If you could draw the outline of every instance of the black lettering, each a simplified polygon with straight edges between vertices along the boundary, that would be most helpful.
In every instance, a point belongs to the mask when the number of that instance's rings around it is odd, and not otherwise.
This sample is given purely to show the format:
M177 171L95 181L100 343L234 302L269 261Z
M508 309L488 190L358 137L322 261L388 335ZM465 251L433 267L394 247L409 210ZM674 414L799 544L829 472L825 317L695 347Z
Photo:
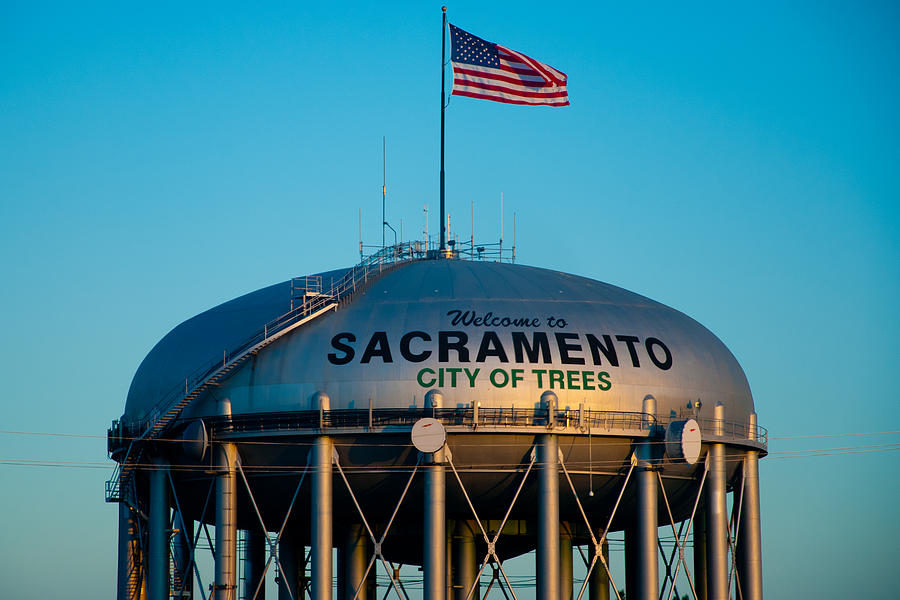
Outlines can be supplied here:
M672 354L662 341L653 337L646 338L645 344L649 357L656 367L662 370L667 370L671 368L673 363ZM658 346L664 354L664 359L660 360L657 358L653 349L654 346Z
M507 355L496 333L492 331L487 331L483 335L476 359L476 362L480 363L485 361L486 357L490 356L494 356L498 358L500 362L507 363L508 359Z
M635 343L639 342L639 338L632 336L621 335L617 335L616 339L627 344L630 356L634 367L640 367L640 363L635 346Z
M374 332L364 352L360 362L368 364L373 357L381 357L384 363L392 363L393 361L387 337L386 332Z
M454 350L457 354L457 362L470 362L469 357L469 352L466 346L468 341L468 337L466 333L459 331L439 331L438 336L439 363L449 362L449 351Z
M581 365L585 364L585 359L578 357L573 357L568 354L572 351L582 352L582 348L580 344L570 344L567 340L578 340L578 334L572 333L565 333L557 332L555 335L562 364L576 364Z
M462 321L464 326L468 326L471 322L471 318L469 315L469 311L463 312L457 309L454 309L447 312L447 316L451 316L451 325L456 326Z
M428 359L433 352L430 350L425 350L418 354L413 353L410 348L410 344L413 338L418 338L426 342L431 341L431 337L426 333L421 331L412 331L403 335L400 342L400 348L401 356L407 361L415 363L422 362Z
M609 362L611 366L618 367L619 363L612 339L609 335L603 335L603 344L592 334L586 334L586 338L592 355L594 365L601 365L602 363L600 356L601 352Z
M327 357L330 363L337 365L345 365L352 361L355 355L355 351L353 347L341 342L344 340L351 343L356 341L356 337L353 333L340 333L334 336L331 341L332 347L336 350L343 352L342 357L334 353L329 353Z
M524 332L512 332L512 338L515 360L518 364L523 362L524 355L527 355L528 363L537 363L540 357L540 362L547 364L551 362L550 357L550 349L547 334L543 332L533 332L531 344L530 345Z

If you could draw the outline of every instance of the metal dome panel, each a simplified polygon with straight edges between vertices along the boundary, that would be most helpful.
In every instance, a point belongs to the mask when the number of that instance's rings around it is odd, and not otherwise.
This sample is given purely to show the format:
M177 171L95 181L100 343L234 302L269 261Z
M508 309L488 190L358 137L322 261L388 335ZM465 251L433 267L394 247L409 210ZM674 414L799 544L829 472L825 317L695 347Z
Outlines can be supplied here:
M365 408L370 399L377 408L422 407L428 390L441 389L446 408L478 402L487 407L534 407L543 391L550 389L558 395L560 408L584 406L592 410L641 411L643 397L650 393L659 401L659 414L687 414L688 403L701 398L706 408L721 400L728 408L729 419L745 421L754 406L745 375L728 349L702 325L672 308L621 288L582 277L538 268L491 262L448 260L412 261L382 276L337 311L314 320L267 347L214 392L217 397L229 396L235 414L316 409L313 394L322 391L330 396L330 409ZM242 336L256 316L256 327L287 304L286 284L278 284L222 305L179 326L152 351L134 379L128 407L149 406L151 393L165 386L151 380L176 364L180 373L191 368L181 342L216 333L208 348ZM196 402L187 414L197 416L217 413L213 402ZM177 382L180 375L166 374L166 383Z

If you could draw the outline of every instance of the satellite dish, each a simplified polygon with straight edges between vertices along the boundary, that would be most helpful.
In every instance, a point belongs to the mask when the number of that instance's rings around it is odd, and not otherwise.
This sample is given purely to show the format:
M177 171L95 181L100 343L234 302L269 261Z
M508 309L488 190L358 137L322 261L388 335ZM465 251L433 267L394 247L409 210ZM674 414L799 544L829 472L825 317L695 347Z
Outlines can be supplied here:
M702 437L699 425L695 419L688 419L684 421L674 421L669 424L666 430L666 454L672 459L678 462L684 462L692 465L697 463L701 451Z
M411 432L411 437L413 445L421 452L426 453L433 453L443 448L446 442L446 431L441 422L433 418L424 418L417 421L414 425Z
M204 422L198 419L189 424L183 433L182 438L182 446L184 451L187 456L196 461L202 461L206 453L209 443L208 437Z

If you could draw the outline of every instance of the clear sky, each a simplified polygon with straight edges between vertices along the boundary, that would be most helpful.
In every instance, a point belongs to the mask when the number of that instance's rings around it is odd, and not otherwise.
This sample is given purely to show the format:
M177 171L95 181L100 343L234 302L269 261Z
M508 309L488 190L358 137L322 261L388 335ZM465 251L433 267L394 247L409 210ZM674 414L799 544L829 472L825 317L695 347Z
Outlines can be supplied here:
M797 438L797 436L900 431L900 375L896 352L900 330L899 5L887 1L732 4L459 2L449 4L450 21L475 34L529 54L569 74L570 108L518 107L454 97L447 110L447 191L452 227L469 238L471 202L475 202L477 240L497 240L502 191L506 242L516 212L519 262L567 271L623 286L673 306L705 324L729 346L748 374L762 425L770 430L772 455L761 463L765 590L768 598L893 598L900 523L900 434ZM47 3L0 2L0 372L4 383L0 455L0 597L113 598L116 567L116 507L103 502L103 484L113 469L105 459L105 430L122 411L131 376L154 343L179 322L222 301L292 276L352 265L358 260L358 210L366 243L380 243L382 136L387 136L388 220L408 238L422 236L425 203L437 228L440 31L440 3L142 3ZM33 459L61 466L12 465ZM814 457L778 453L814 449Z

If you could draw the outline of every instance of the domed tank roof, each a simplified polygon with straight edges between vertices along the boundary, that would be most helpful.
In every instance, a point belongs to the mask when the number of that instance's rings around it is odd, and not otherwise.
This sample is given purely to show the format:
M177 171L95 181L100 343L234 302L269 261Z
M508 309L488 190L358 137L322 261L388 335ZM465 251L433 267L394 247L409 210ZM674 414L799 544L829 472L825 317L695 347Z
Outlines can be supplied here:
M391 270L339 308L296 329L267 347L215 390L216 397L229 397L233 414L314 409L314 394L324 392L330 399L330 409L367 407L370 399L377 408L423 406L428 390L441 390L445 409L478 401L484 407L535 407L543 391L553 390L561 407L638 412L646 395L655 396L660 414L678 413L700 398L707 416L717 402L725 403L728 420L744 420L753 410L751 391L741 367L723 343L699 323L670 307L612 285L562 272L505 263L455 260L417 260ZM186 376L288 310L290 294L288 281L248 294L194 317L174 329L149 353L132 381L125 413L128 418L143 418L172 387L183 383ZM184 416L216 414L216 404L200 397ZM326 274L338 278L344 271Z
M124 416L129 419L142 419L148 416L159 400L180 386L196 372L213 360L259 331L266 324L289 311L291 299L290 281L284 281L252 292L226 302L191 318L174 328L155 345L141 363L132 381L127 397ZM342 278L347 268L318 274L325 280Z

